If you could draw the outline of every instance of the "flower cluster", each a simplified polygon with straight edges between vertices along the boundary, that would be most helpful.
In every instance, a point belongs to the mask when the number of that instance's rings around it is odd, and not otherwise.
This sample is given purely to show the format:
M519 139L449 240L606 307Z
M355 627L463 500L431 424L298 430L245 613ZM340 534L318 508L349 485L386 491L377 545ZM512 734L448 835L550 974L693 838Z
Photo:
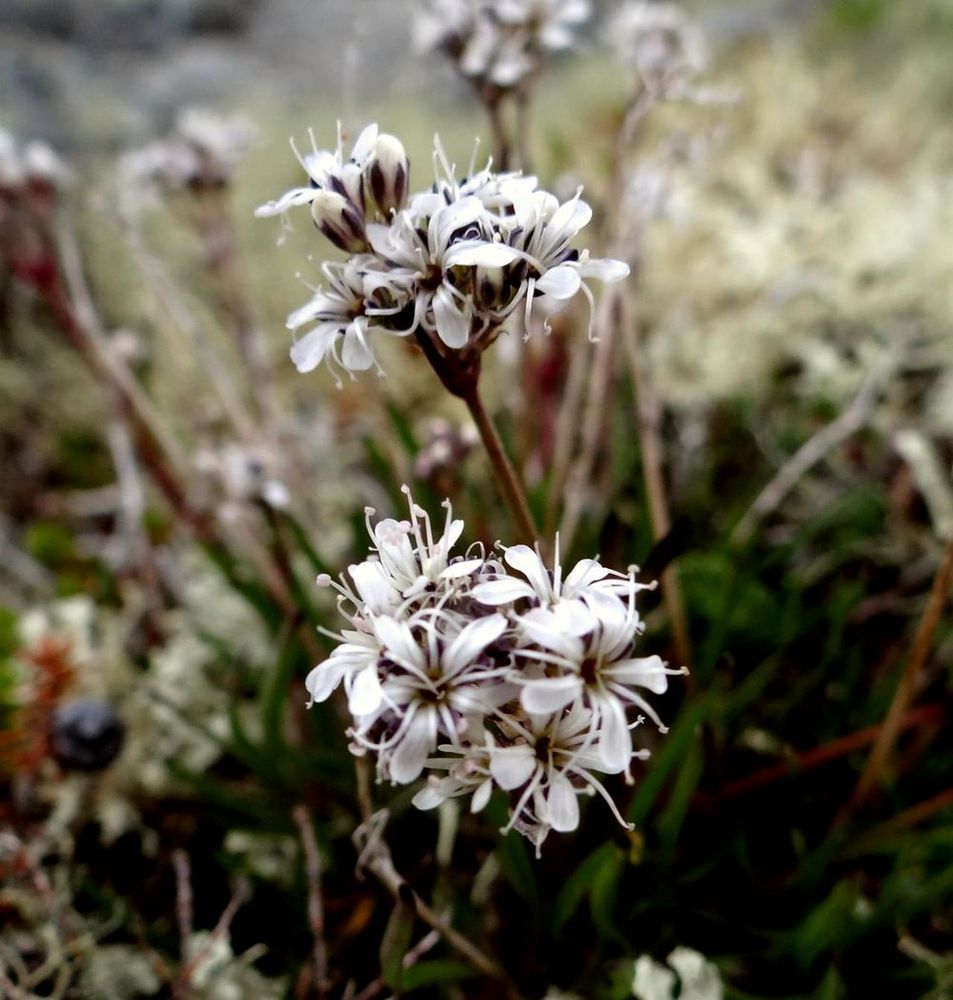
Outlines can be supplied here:
M291 331L308 330L293 346L291 356L300 371L311 371L323 361L351 372L375 367L374 341L385 336L414 336L439 353L466 351L477 355L494 341L510 316L521 315L527 331L534 308L546 316L564 306L580 289L592 300L585 278L613 281L628 275L628 266L615 260L595 260L569 245L593 214L578 192L566 203L538 188L536 177L472 169L459 181L438 140L435 146L436 179L430 190L410 195L408 158L400 141L370 125L361 133L346 156L340 134L335 152L318 150L312 135L312 151L298 157L308 176L308 183L257 209L258 216L284 216L294 206L308 205L315 225L348 259L322 264L327 284L287 319Z
M119 184L125 207L132 211L160 200L162 195L186 191L197 192L222 188L230 183L235 168L245 155L255 139L255 128L242 116L224 116L199 108L186 108L179 114L169 135L144 147L124 154L119 161Z
M4 200L13 199L24 190L46 190L54 192L66 185L70 179L70 171L48 144L36 141L21 144L7 131L0 129L0 195Z
M413 799L418 808L432 808L451 796L470 795L473 812L481 810L495 787L510 796L509 829L516 828L539 847L550 831L572 831L579 823L579 794L598 792L625 826L598 774L629 774L631 760L648 754L633 747L632 730L648 716L664 733L665 729L643 692L664 693L670 671L658 656L636 657L633 646L642 626L635 605L636 593L646 586L636 582L634 570L620 574L591 559L581 561L564 576L557 553L552 569L526 544L502 548L500 557L475 546L460 554L452 552L465 527L446 502L444 531L436 536L430 520L404 486L409 502L409 519L368 521L373 554L336 581L321 576L319 583L339 591L339 609L350 625L339 633L326 632L339 644L306 678L312 700L323 701L343 683L352 717L352 752L376 754L378 779L406 785L427 773L428 783Z
M564 51L573 47L575 30L589 18L591 11L589 0L430 0L414 22L415 46L420 50L439 50L448 56L457 68L480 92L499 95L515 89L538 71L545 53Z
M676 3L634 0L623 5L609 21L605 31L605 39L617 52L622 61L633 67L645 85L659 96L678 97L692 77L703 70L708 60L708 52L701 30Z

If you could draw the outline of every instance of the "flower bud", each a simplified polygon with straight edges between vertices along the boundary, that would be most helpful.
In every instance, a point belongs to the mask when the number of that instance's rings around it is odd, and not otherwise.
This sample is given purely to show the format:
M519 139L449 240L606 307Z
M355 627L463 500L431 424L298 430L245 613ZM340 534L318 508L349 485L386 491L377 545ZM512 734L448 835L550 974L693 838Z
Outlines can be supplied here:
M382 134L377 139L371 156L366 167L368 184L379 208L386 217L402 208L407 198L409 178L409 163L403 146L397 138L388 134Z
M348 253L361 253L369 249L364 219L358 209L349 199L334 191L320 190L315 194L311 204L311 213L315 224L334 245Z

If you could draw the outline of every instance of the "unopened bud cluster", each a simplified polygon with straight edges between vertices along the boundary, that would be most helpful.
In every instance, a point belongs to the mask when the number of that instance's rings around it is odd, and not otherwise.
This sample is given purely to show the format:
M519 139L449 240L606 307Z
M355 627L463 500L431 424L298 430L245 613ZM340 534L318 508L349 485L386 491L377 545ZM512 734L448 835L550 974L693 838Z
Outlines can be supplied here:
M649 755L633 746L632 732L648 716L664 733L665 729L644 693L664 693L671 673L658 656L637 657L633 648L642 628L635 597L646 586L636 582L634 570L619 574L588 558L564 574L557 555L551 568L525 544L502 548L500 557L477 546L454 554L465 525L453 516L448 500L443 531L436 536L430 520L404 487L410 506L407 520L367 521L372 544L369 559L350 566L338 582L322 576L318 582L339 591L339 610L349 624L339 633L326 632L339 644L308 676L307 686L313 701L324 701L343 683L352 717L352 753L375 755L378 779L402 785L426 776L427 784L413 799L418 808L432 808L451 796L470 796L472 812L481 811L496 788L509 798L508 829L516 828L539 848L550 831L572 831L579 822L579 795L599 793L621 823L625 824L598 774L630 774L631 760Z
M539 188L536 177L472 169L459 181L438 140L435 145L436 181L428 190L410 195L408 159L399 140L370 125L360 134L347 156L340 137L334 153L314 148L300 159L309 183L257 209L258 216L285 215L292 207L308 205L315 225L348 259L321 265L327 284L287 319L291 331L308 330L292 347L292 358L300 371L310 371L323 361L351 372L376 366L373 343L378 337L415 335L432 343L439 352L482 351L494 341L509 318L518 314L528 332L534 308L546 316L565 306L580 290L592 300L585 278L613 281L628 275L628 265L615 260L595 260L569 245L593 214L578 193L565 203Z

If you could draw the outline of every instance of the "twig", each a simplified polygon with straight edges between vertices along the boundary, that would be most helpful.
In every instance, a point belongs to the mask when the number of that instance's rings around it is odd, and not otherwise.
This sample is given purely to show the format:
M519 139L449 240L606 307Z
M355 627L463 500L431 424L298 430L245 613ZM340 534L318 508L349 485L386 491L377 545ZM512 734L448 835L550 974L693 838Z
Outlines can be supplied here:
M425 954L434 948L441 938L437 930L432 930L405 954L401 964L403 969L410 969ZM372 1000L388 987L382 978L378 977L369 983L361 992L354 995L350 1000Z
M313 826L306 807L302 804L297 804L292 811L292 816L298 828L304 854L308 889L308 918L313 940L314 981L316 994L320 997L326 997L330 987L328 975L328 953L325 935L325 913L322 884L322 864Z
M618 290L612 286L604 294L593 322L597 337L594 357L590 371L589 386L582 421L580 446L566 481L564 507L559 531L562 549L569 553L583 511L589 498L589 485L608 409L606 402L613 371L612 360L616 340L614 319Z
M698 800L702 808L709 808L719 801L737 798L768 786L779 780L792 778L825 764L844 757L874 743L883 728L883 724L879 723L838 738L806 752L793 754L790 759L761 769L751 774L729 783L714 795L699 796ZM935 704L921 707L908 712L901 721L901 729L941 724L947 714L942 705Z
M944 809L953 807L953 789L948 789L899 813L890 819L868 830L863 836L863 843L879 839L883 836L892 834L920 824Z
M902 727L902 721L916 693L916 687L933 644L936 631L953 582L953 536L951 536L933 582L930 593L916 632L908 659L879 734L851 799L837 820L838 825L846 819L848 814L864 802L880 782Z
M359 851L358 870L370 872L395 899L413 906L417 916L437 932L455 950L483 974L498 980L506 981L506 974L502 968L448 923L422 900L395 868L390 852L382 835L388 817L387 810L382 810L372 816L369 822L362 824L354 833L353 840Z
M653 538L657 543L671 531L671 520L664 479L662 448L660 438L661 406L650 382L645 376L641 362L637 318L631 315L631 301L626 288L619 291L622 333L636 397L636 420L639 433L643 473ZM679 583L677 566L670 564L661 574L662 594L671 625L674 649L681 666L690 667L692 656L689 634Z
M853 401L836 419L816 433L801 446L764 488L734 528L730 539L737 544L743 544L749 540L760 522L777 508L807 472L833 450L865 426L881 394L897 369L899 357L912 338L912 329L899 339L897 351L891 352L871 371Z
M183 960L183 965L172 988L173 1000L184 1000L189 996L192 976L218 941L225 937L238 910L250 898L251 892L248 880L241 876L237 881L234 891L219 919L201 948L187 961ZM191 900L191 889L189 891Z
M47 306L62 330L92 373L108 390L135 441L138 453L166 500L178 516L189 525L200 539L208 539L212 533L211 524L206 516L192 506L176 469L173 448L164 437L138 384L128 370L105 350L93 331L85 326L71 304L57 269L52 267L47 279L38 287Z
M172 862L176 880L176 915L180 941L180 948L182 967L186 966L189 960L189 953L193 930L193 896L192 892L190 860L188 854L182 849L178 849L173 852Z

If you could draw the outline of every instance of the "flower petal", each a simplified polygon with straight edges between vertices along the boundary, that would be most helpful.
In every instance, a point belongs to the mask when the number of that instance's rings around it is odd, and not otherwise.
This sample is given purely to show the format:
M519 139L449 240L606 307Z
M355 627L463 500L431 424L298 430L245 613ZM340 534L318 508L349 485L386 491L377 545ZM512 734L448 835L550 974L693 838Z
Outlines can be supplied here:
M562 300L572 298L579 290L581 283L580 275L576 269L567 265L554 267L549 270L536 281L537 290L556 299Z
M526 576L533 588L542 600L550 600L552 593L552 587L548 573L540 557L533 549L525 544L511 546L506 549L504 557L506 562L514 569Z
M576 791L567 777L557 772L553 772L550 777L548 793L546 799L549 816L549 822L553 829L559 832L569 832L575 830L579 823L579 809Z
M474 661L486 647L496 640L506 630L507 620L502 614L497 613L471 622L459 633L444 653L442 659L444 670L444 677L452 677Z
M565 707L581 694L584 682L577 676L571 675L563 677L533 679L526 683L521 692L520 700L524 708L532 714L542 715L558 711Z
M341 334L342 328L340 323L325 323L320 325L292 345L289 355L299 372L306 373L315 369L321 362L336 338Z
M345 671L342 665L330 659L315 666L309 673L305 682L306 688L311 696L313 702L322 702L327 699L340 683Z
M453 349L459 349L465 346L469 338L470 328L470 316L458 308L452 294L445 285L441 285L433 296L433 311L438 335L445 345Z
M493 779L500 788L507 791L518 788L528 781L536 769L538 763L532 750L528 745L496 749L491 753L490 769Z
M479 584L472 588L470 595L482 604L496 606L517 601L522 598L529 598L535 596L535 592L531 586L522 580L507 577Z
M367 329L367 320L362 316L352 322L347 328L344 338L341 360L344 367L351 371L362 371L371 367L374 361L374 357L365 337Z
M394 750L389 762L390 777L396 784L407 784L415 780L423 770L427 757L435 747L437 738L437 717L433 706L427 705L419 708L407 728L406 732Z
M375 662L354 674L349 694L348 707L350 712L356 716L368 715L377 710L381 703L382 697L382 692Z
M521 258L521 253L515 249L499 242L482 241L466 241L451 246L444 257L444 266L448 268L456 266L479 266L491 268L501 268Z

